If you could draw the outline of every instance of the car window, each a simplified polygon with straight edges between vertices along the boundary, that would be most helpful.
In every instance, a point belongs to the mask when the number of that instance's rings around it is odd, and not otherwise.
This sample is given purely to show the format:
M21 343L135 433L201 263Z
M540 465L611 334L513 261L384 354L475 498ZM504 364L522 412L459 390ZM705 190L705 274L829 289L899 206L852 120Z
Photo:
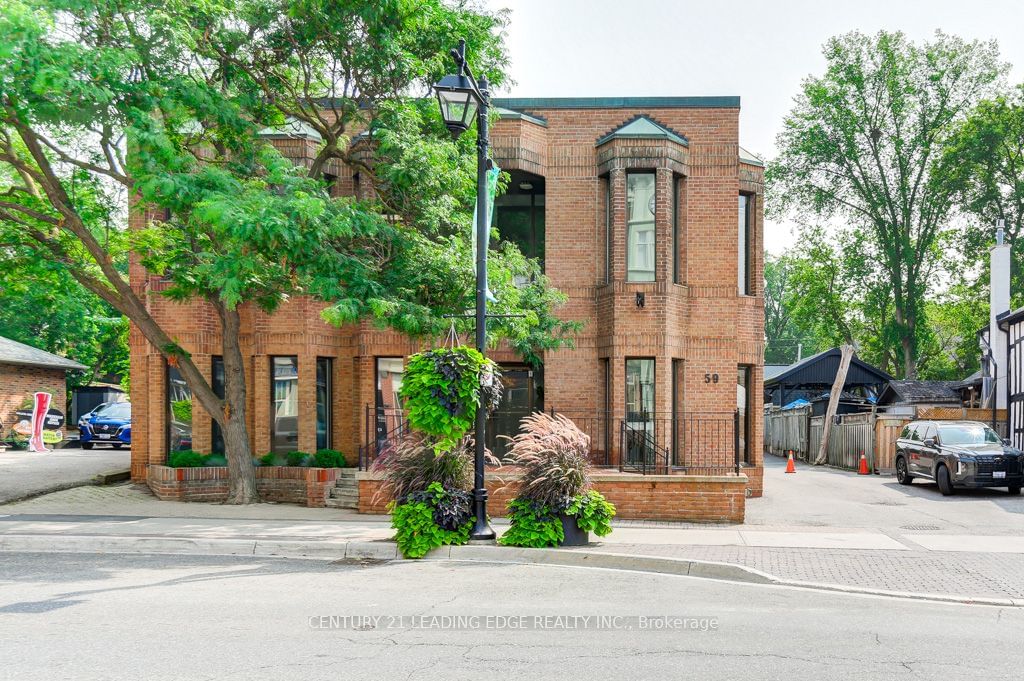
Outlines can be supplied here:
M120 419L129 419L131 416L131 403L123 402L111 405L100 412L99 416L103 418Z
M909 439L916 442L920 442L922 439L921 434L922 424L912 424L908 427L910 430Z
M959 425L942 426L938 429L942 444L955 445L971 445L989 443L1001 444L1001 439L992 429L979 424L957 424Z
M936 438L936 429L934 425L928 424L924 429L924 431L921 437L922 441Z
M912 428L908 423L901 432L899 439L909 439Z

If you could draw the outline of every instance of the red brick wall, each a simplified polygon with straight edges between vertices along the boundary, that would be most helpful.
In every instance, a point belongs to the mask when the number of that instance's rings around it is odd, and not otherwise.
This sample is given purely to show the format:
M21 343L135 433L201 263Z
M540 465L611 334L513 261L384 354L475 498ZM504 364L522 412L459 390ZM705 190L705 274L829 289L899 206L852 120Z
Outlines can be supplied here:
M605 475L593 475L593 486L615 505L618 518L674 521L742 523L744 519L746 479L742 476L646 476L615 474ZM491 516L503 518L509 501L514 498L518 484L513 475L488 475L486 486L489 492L488 511ZM380 482L374 474L359 474L359 513L384 514L389 500L378 493Z
M322 507L331 487L335 485L340 469L289 467L261 467L256 469L258 491L263 502L292 503L312 507ZM222 503L228 495L227 467L172 468L158 465L149 466L147 484L156 496L162 500Z
M22 407L26 401L31 401L34 392L51 392L51 407L62 411L68 416L66 382L66 373L62 370L57 369L6 364L0 363L0 423L7 432L15 422L14 412ZM68 424L62 429L66 432Z

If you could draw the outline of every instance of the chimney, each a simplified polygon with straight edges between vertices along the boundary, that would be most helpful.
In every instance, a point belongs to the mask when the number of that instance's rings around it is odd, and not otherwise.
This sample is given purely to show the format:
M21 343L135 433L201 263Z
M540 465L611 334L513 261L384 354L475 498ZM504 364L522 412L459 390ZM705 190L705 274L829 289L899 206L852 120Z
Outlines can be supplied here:
M993 384L997 408L1002 409L1006 408L1006 386L1005 382L1007 363L1007 334L1000 330L996 321L997 316L1009 311L1010 299L1010 246L1004 243L1004 223L1001 218L997 221L996 242L990 252L990 320L989 335L995 366L995 380Z

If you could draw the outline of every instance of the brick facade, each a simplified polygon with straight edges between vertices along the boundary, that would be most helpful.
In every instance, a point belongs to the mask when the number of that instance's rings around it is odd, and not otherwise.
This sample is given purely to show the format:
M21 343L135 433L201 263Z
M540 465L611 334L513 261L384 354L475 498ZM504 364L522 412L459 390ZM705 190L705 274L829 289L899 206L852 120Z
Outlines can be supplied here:
M51 407L66 413L67 409L66 370L60 369L0 363L0 423L6 432L15 422L14 412L27 403L31 404L32 397L35 392L51 392Z
M618 438L613 426L626 418L626 358L654 358L654 410L688 424L676 432L657 436L667 449L673 436L706 465L724 471L733 465L732 415L737 405L737 369L746 364L751 373L745 485L750 495L760 496L763 358L763 167L739 155L739 98L614 99L610 100L496 100L504 115L492 128L492 155L501 169L543 178L545 273L570 298L558 314L585 324L573 348L544 353L543 409L575 414L602 414L609 443ZM428 346L366 323L337 329L324 323L319 315L323 305L307 299L293 299L271 317L249 306L242 308L242 342L249 393L248 413L255 454L270 451L271 356L297 355L299 368L298 450L315 450L315 358L332 357L333 400L332 445L350 457L374 435L365 407L375 404L376 358L405 356ZM148 466L165 462L167 422L165 361L133 328L131 340L132 399L135 413L132 478L145 480ZM172 336L206 368L221 351L217 317L201 302L180 305L153 294L161 285L135 262L130 277L159 321L173 320ZM626 281L627 175L638 170L655 173L655 281L641 283ZM745 193L754 196L750 232L750 295L738 295L738 196ZM641 115L675 134L671 139L623 138L597 142ZM333 167L336 194L365 193L367 187L347 167ZM193 448L204 452L210 447L210 420L196 404L193 419ZM308 163L312 141L275 140L297 163ZM658 482L641 503L657 507L653 494L671 495L672 485ZM501 348L490 354L500 362L517 362L511 350ZM130 216L134 227L154 217L136 208ZM702 419L728 424L710 434Z

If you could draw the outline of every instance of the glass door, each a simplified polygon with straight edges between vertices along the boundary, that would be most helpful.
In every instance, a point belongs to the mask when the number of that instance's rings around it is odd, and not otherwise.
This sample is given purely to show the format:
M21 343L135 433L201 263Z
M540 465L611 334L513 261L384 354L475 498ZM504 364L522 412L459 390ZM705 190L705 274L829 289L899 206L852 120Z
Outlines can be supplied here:
M632 358L626 360L625 418L624 429L626 462L632 464L653 464L655 437L654 428L655 380L655 360L651 358Z

